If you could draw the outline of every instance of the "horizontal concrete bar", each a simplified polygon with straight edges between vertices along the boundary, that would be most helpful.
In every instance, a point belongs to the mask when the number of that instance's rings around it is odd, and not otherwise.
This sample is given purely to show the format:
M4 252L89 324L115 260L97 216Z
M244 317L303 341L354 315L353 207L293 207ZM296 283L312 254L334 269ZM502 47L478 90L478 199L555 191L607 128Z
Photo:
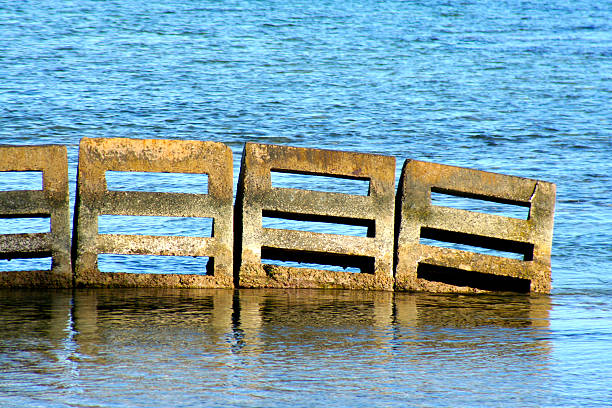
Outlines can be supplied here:
M526 279L530 279L530 274L528 265L525 261L495 256L487 255L449 248L442 248L423 245L419 245L414 252L421 253L420 262L425 264L442 266L450 268L457 268L457 260L461 259L461 269L468 271L486 271L495 270L497 275Z
M407 164L412 175L418 179L414 186L433 188L437 191L443 190L449 193L467 197L482 197L486 200L530 204L538 180L530 179L460 167L428 162L424 162L408 159ZM408 186L412 185L407 179Z
M26 254L45 253L51 253L51 238L49 233L22 233L20 234L0 234L0 258L5 254L10 254L17 258L20 253Z
M366 196L347 196L346 194L294 189L279 189L273 188L265 195L258 199L259 204L262 209L303 214L310 214L314 213L327 216L353 218L362 218L371 219L371 214L375 206L373 198Z
M529 226L530 221L515 219L496 215L481 213L459 209L435 206L431 206L428 210L427 217L424 218L421 225L424 227L429 227L469 234L479 235L508 240L513 240L519 242L533 242L534 238L532 230ZM457 224L456 220L463 220ZM503 224L503 229L498 227Z
M225 211L225 216L230 215L232 209L224 208L222 204L227 204L227 199L223 202L209 195L180 193L140 192L127 192L109 191L102 195L99 201L99 210L101 214L114 215L191 217L212 217L221 215L221 211Z
M267 246L291 250L298 250L339 254L362 256L371 256L378 253L376 249L376 242L374 238L366 238L304 231L288 230L283 230L263 228L261 238L262 246Z
M32 216L47 215L52 213L48 195L43 190L19 190L17 191L0 191L0 207L2 210L1 218L15 217L16 218Z
M214 238L177 236L176 237L160 236L134 235L105 234L101 234L97 236L96 244L97 252L111 254L142 254L155 255L178 256L205 256L209 257L221 252L223 248Z

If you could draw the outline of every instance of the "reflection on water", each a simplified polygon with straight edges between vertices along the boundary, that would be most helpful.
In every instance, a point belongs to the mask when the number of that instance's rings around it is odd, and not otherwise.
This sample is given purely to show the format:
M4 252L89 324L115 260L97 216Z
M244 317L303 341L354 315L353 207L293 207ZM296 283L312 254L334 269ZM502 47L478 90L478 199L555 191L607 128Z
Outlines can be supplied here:
M550 297L510 297L418 294L379 292L303 290L224 290L131 289L119 290L90 289L69 291L1 291L0 296L0 369L4 380L0 384L0 402L17 405L34 401L81 405L167 405L180 400L184 406L213 405L282 406L300 400L305 405L335 401L347 405L393 405L408 401L430 401L433 394L475 403L481 400L504 402L498 391L522 394L518 401L530 401L545 389L548 381Z

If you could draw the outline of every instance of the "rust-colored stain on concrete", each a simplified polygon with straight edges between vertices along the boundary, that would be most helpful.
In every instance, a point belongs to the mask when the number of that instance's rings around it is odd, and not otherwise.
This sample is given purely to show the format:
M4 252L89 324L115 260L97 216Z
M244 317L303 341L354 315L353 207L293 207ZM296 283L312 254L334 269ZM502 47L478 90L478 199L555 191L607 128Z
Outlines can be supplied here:
M80 144L73 240L74 276L76 286L101 287L195 287L202 288L233 287L233 175L231 150L223 143L194 141L84 138ZM99 215L145 215L183 217L207 217L213 219L213 237L203 237L98 234L98 219ZM208 194L122 191L108 191L105 176L105 171L189 173L208 175ZM174 274L116 273L100 272L97 265L98 254L126 254L209 257L208 269L201 274Z
M0 287L46 287L55 288L72 286L72 272L70 254L70 224L67 150L65 146L54 145L41 145L37 146L0 146L0 171L42 171L43 184L42 190L16 190L0 192L0 218L50 217L50 233L24 233L0 234L0 259L33 258L52 257L51 271L14 271L0 272Z
M396 259L395 284L397 290L440 292L473 292L490 291L549 292L551 287L551 251L556 185L547 182L439 164L410 160L405 161L396 198ZM454 195L528 207L529 215L527 220L431 205L431 192ZM515 259L462 250L425 245L420 242L422 238L512 252L520 254L523 259Z
M235 260L239 287L330 288L393 290L393 242L395 157L347 152L247 143L244 148L236 202L236 238ZM271 171L369 180L369 194L364 196L296 189L271 187ZM281 229L264 228L262 222L264 216L305 221L319 221L363 225L368 227L367 237L362 237ZM359 268L362 273L262 264L262 258L283 261L307 262L326 265L349 266Z

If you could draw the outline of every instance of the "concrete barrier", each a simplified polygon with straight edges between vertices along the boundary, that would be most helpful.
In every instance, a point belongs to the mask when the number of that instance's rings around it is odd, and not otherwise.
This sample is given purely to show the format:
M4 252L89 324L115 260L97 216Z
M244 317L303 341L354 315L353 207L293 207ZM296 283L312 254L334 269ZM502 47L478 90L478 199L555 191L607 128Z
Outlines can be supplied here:
M549 292L551 286L550 263L555 197L555 185L547 182L407 159L403 167L396 203L396 289L437 292L474 292L484 290L531 292ZM431 203L431 192L514 205L530 208L527 220L439 206ZM520 254L522 259L423 244L422 239L428 239Z
M281 287L370 289L393 290L393 242L395 157L366 154L248 143L244 147L236 204L237 247L235 251L238 283L242 287ZM339 193L272 187L271 171L277 172L336 177L369 181L369 192L363 196ZM301 221L318 221L362 226L368 229L365 237L271 228L263 228L262 217L269 217ZM363 273L358 273L262 263L262 259L301 262L359 268Z
M48 217L50 221L50 233L26 233L0 234L0 259L41 258L51 257L51 271L14 271L0 272L0 286L9 287L72 287L72 277L70 253L70 225L67 150L65 146L53 145L42 145L38 146L0 146L0 171L42 171L42 190L22 190L0 191L0 218L11 218Z
M232 192L233 178L231 150L222 143L191 141L119 139L97 139L83 138L80 145L73 241L75 285L82 286L128 287L233 287L233 221ZM179 217L207 217L213 219L213 237L162 236L103 234L98 234L98 219L100 215L158 216ZM105 171L187 173L208 174L208 194L129 191L108 191ZM156 274L111 272L100 272L97 264L98 254L154 255L208 257L207 274Z
M0 146L0 171L41 171L43 189L0 191L0 218L49 217L50 233L0 233L0 259L51 257L51 271L0 271L0 287L68 287L72 286L143 287L254 287L333 288L449 292L511 291L549 293L551 286L550 264L555 196L554 183L413 160L405 161L398 191L394 194L395 158L377 155L248 143L244 146L234 221L232 202L232 151L222 143L190 141L85 138L81 140L71 256L67 159L65 146ZM212 218L213 226L211 237L106 234L98 232L99 217L103 215ZM105 171L208 174L208 194L108 190ZM101 272L98 268L99 254L150 255L208 257L209 261L201 274ZM364 181L369 186L367 193L316 191L272 186L272 173L322 176ZM432 193L518 206L529 210L524 219L470 210L432 204ZM300 231L286 227L287 222L326 223L325 232ZM356 226L366 231L362 236L344 235L340 225ZM325 269L323 265L357 268L361 273ZM264 219L274 219L282 228L265 226ZM296 263L319 264L302 267Z

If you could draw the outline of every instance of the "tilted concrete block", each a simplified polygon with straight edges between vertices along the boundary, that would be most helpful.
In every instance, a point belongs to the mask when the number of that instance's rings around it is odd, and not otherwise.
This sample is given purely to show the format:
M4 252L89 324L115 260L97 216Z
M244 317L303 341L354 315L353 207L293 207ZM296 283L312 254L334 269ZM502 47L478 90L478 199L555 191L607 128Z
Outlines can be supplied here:
M83 138L80 144L74 229L73 240L75 283L80 286L137 287L233 287L233 214L232 199L233 171L231 150L223 143L192 141ZM213 219L213 237L203 237L102 234L98 234L98 219L100 215L160 216L177 217L207 217ZM187 173L208 174L208 194L129 191L108 191L105 171ZM98 254L151 255L209 257L208 274L177 274L113 273L100 271L97 264Z
M533 292L549 292L551 287L550 265L556 185L547 182L463 168L413 160L407 160L404 165L398 190L396 206L396 289L403 290L442 292L474 292L482 290ZM527 220L434 205L431 203L431 192L521 206L529 208ZM425 245L420 241L425 238L445 242L521 254L521 259L429 245Z
M0 218L50 217L50 233L26 233L0 234L0 259L38 258L52 257L51 271L18 271L0 272L0 286L21 287L72 287L72 274L70 254L70 222L67 151L65 146L53 145L41 145L37 146L0 146L0 171L42 171L42 190L22 190L0 191Z
M237 244L235 264L239 266L238 277L240 287L284 287L369 289L392 290L395 157L367 154L248 143L244 147L236 204L236 210ZM369 181L369 195L358 195L273 187L271 181L271 171L277 172L336 177ZM366 237L262 227L262 216L301 221L319 221L368 227ZM284 265L262 264L262 259L301 262L359 268L362 273L295 267Z

